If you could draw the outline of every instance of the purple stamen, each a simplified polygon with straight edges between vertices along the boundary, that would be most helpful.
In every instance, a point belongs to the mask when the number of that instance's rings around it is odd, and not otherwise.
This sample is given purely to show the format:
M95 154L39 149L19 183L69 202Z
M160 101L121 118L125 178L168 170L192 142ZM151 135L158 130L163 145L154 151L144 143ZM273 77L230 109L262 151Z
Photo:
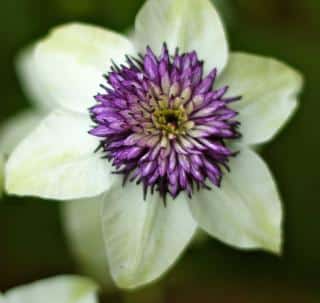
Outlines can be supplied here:
M218 72L215 68L203 78L203 62L198 59L196 52L180 54L178 49L174 56L170 56L165 43L161 54L158 58L148 46L145 55L138 58L127 57L127 66L118 66L114 64L106 78L109 86L102 85L106 92L95 97L97 104L90 109L91 116L96 125L89 133L101 139L101 147L105 154L105 158L111 161L117 172L124 175L124 180L135 181L143 186L144 194L157 190L164 200L168 193L175 199L183 190L191 197L194 190L203 188L208 189L207 182L220 186L224 171L228 166L229 158L237 154L225 145L225 140L233 140L241 137L238 131L239 123L235 118L239 114L230 108L229 104L240 99L239 97L224 97L229 87L213 88Z

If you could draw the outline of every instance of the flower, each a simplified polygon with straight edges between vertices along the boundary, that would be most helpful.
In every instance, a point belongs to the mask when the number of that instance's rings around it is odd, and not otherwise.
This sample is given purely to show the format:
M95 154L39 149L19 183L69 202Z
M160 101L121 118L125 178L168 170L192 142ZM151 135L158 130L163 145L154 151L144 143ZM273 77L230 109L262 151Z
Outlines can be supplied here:
M302 78L299 73L277 60L244 53L230 53L222 24L216 11L208 0L148 0L136 18L135 31L132 39L98 27L81 24L68 24L57 28L36 45L33 58L34 78L43 87L42 96L57 103L57 108L15 148L6 165L6 189L10 194L35 196L59 200L91 198L103 201L102 218L105 246L112 276L120 288L135 288L154 281L170 268L190 242L199 227L214 237L232 246L243 249L264 249L278 254L281 249L282 208L275 182L267 166L254 150L255 146L271 140L290 118L297 106L297 96L302 87ZM124 98L125 86L129 84L155 90L149 100L152 106L153 116L148 115L139 120L144 131L150 130L153 136L162 128L164 140L179 140L195 128L200 126L200 134L193 136L191 142L197 148L176 147L164 155L179 154L179 170L170 170L162 151L170 145L166 142L161 145L155 168L155 160L151 161L151 175L140 159L159 144L149 145L142 139L144 151L140 154L138 141L133 140L133 123L126 133L121 133L123 126L119 117L121 107L137 117L140 113L128 105L129 97ZM189 88L194 93L199 87L193 83L181 84L183 77L180 68L177 77L180 87L175 92L172 78L167 86L166 70L172 77L175 53L176 59L189 58L193 63L186 75L186 80L202 66L201 79L209 87L214 83L213 92L220 88L230 88L214 99L209 88L202 93L213 98L199 100L181 92L181 88ZM172 107L168 104L178 104L179 95L210 112L198 125L189 125L194 119L195 111L186 112L186 107ZM128 181L134 176L143 183L148 182L149 193L144 198L141 186ZM122 177L115 173L124 168L129 179L123 187ZM189 180L175 183L169 180L171 171L176 177ZM109 81L97 95L104 73ZM121 147L125 142L134 144L121 155ZM188 172L189 166L198 168L184 177L182 170ZM160 73L165 82L154 86ZM215 167L215 174L205 165L204 160ZM164 94L170 86L177 95ZM223 123L208 127L222 116ZM164 58L168 64L163 70L160 62ZM214 148L226 151L221 154L211 152ZM219 103L223 112L213 110ZM145 92L138 100L146 100ZM235 102L227 102L239 97L243 98ZM168 179L160 179L165 171ZM201 159L191 158L192 152ZM152 118L152 125L144 123ZM166 206L161 202L166 195ZM196 177L199 172L204 176Z
M38 281L30 284L17 287L10 290L3 294L0 293L0 303L7 303L20 302L27 303L48 302L48 298L50 298L50 302L61 303L82 303L80 302L93 303L98 302L96 294L97 292L97 286L90 280L86 278L71 275L69 276L59 276Z

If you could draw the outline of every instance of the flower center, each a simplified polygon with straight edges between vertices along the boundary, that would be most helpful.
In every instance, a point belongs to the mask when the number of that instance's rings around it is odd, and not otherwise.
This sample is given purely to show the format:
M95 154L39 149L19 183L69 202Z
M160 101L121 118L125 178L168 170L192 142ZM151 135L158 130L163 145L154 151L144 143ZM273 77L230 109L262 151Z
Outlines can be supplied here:
M174 199L180 192L185 191L191 197L194 189L209 188L210 183L219 186L228 165L229 158L236 154L226 145L226 141L237 139L240 135L237 130L240 123L235 120L237 113L228 106L234 101L239 100L239 97L225 97L228 87L214 89L214 83L217 76L217 70L213 69L207 76L203 76L203 62L198 59L196 52L181 54L178 51L171 57L165 44L161 54L158 58L149 47L145 55L138 58L127 58L127 66L123 65L119 66L114 65L106 77L108 82L105 93L96 96L97 103L90 110L91 116L96 125L89 133L101 139L101 147L105 154L105 158L111 161L117 173L123 174L126 181L135 181L143 186L144 193L158 191L163 198L169 193Z
M172 126L175 130L180 124L180 115L183 114L183 111L167 109L162 112L160 112L160 115L163 115L165 125L166 123L167 125L168 126Z
M167 136L170 140L175 139L177 135L185 133L188 126L187 124L188 120L188 116L186 112L179 99L172 101L167 97L163 97L162 101L155 102L155 107L152 118L155 128L164 132L162 133Z

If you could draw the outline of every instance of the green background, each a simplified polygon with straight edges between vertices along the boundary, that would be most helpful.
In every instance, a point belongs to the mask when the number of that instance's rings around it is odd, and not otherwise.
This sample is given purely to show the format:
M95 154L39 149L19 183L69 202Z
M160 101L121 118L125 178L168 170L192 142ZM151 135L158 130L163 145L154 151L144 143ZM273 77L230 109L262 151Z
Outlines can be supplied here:
M232 49L274 56L301 70L305 77L306 83L299 110L293 120L276 139L263 149L263 156L271 167L279 185L285 209L285 244L283 257L275 257L262 252L243 252L232 249L212 239L205 244L188 251L178 265L163 278L161 288L161 302L221 302L319 302L320 298L320 151L319 117L320 105L320 57L320 0L215 0L223 16L228 30ZM135 15L143 0L0 0L0 66L1 102L0 123L18 110L26 107L28 101L21 91L13 67L13 59L18 50L46 33L52 26L70 21L85 21L124 32L132 26ZM68 251L59 216L59 203L27 199L6 198L0 202L0 289L4 290L12 286L55 274L76 272L75 265ZM147 289L147 293L131 294L127 302L156 302L157 290ZM122 302L119 294L105 295L105 302Z

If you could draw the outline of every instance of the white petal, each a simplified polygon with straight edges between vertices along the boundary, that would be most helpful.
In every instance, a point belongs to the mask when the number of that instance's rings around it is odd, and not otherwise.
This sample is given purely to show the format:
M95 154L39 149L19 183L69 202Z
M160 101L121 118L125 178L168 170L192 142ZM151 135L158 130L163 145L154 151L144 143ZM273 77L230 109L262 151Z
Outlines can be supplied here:
M211 191L201 191L192 198L189 203L194 217L202 228L214 237L228 244L236 247L245 249L260 248L277 253L281 252L281 235L282 213L281 203L274 180L267 166L257 154L250 150L243 149L237 157L230 162L231 172L225 174L221 188L214 187Z
M96 303L98 302L96 297L97 287L91 280L85 278L74 276L60 276L57 277L39 281L28 285L22 286L9 290L5 295L6 303L77 303Z
M103 237L101 215L103 196L98 196L97 198L77 200L62 204L62 211L64 228L67 236L70 248L80 267L84 274L94 278L108 290L113 289L113 282L109 273L108 265Z
M166 42L172 54L178 46L182 53L197 50L200 60L204 60L206 72L216 67L220 73L227 62L228 56L228 46L226 37L220 17L209 0L148 0L140 11L136 18L135 31L135 40L136 46L142 54L148 45L158 54L164 42Z
M45 87L42 82L42 78L39 76L35 65L34 54L34 45L31 45L20 52L17 57L15 62L16 70L20 83L25 94L32 103L34 105L42 111L47 112L54 108L58 106L58 105L48 93L46 92Z
M186 199L182 196L174 201L169 198L165 207L162 200L158 194L149 195L146 201L143 200L142 187L128 182L122 189L120 183L118 186L114 185L110 191L106 194L105 199L103 217L104 234L106 247L111 273L118 286L122 288L135 288L151 282L158 278L168 270L178 258L192 238L196 230L196 224L191 215Z
M274 59L241 53L233 53L230 57L229 64L224 73L217 84L217 87L225 85L230 85L229 96L243 96L242 100L234 104L234 108L240 112L239 119L241 123L240 131L243 135L243 143L250 144L256 144L265 142L271 140L275 135L284 125L293 114L297 106L297 97L302 88L303 81L302 77L298 72L286 65Z
M17 145L24 137L28 133L35 128L35 127L43 117L40 113L33 111L25 111L10 119L1 125L0 132L0 196L4 189L4 169L5 157L7 157Z
M49 94L62 106L74 111L87 112L87 109L94 104L94 97L99 90L99 85L107 83L102 74L107 74L111 65L111 60L119 64L125 60L125 55L134 53L133 47L130 41L124 37L113 32L94 26L79 24L68 24L54 29L49 35L37 45L35 53L35 60L37 69L45 84Z
M0 293L0 303L6 303L4 296Z
M67 112L57 111L50 115L28 136L21 142L11 155L6 166L6 189L10 194L39 196L45 198L62 200L88 197L92 197L100 194L109 188L113 179L110 166L100 153L95 153L95 150L99 143L97 139L88 134L90 122L88 118L79 114L72 114Z
M0 152L4 153L5 155L9 155L21 140L25 138L40 122L44 117L44 116L41 112L28 110L29 111L24 111L18 114L11 118L2 125L0 129Z

